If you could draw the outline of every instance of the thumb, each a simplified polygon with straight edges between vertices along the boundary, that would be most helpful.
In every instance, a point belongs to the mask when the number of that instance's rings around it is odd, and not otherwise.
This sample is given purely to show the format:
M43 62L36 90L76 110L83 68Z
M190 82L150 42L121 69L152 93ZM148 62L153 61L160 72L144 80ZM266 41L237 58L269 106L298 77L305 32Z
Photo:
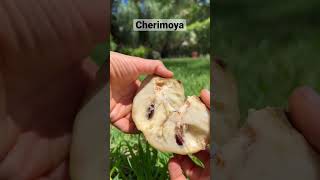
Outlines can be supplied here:
M312 146L318 151L320 151L320 110L319 112L320 104L320 97L315 91L308 87L301 87L296 89L295 89L289 99L289 108L290 116L291 120L294 125L305 137Z
M161 76L165 78L170 78L173 76L173 72L172 72L166 68L162 61L158 60L152 60L148 59L138 58L135 57L135 61L134 62L140 74L151 74L149 75L155 74Z

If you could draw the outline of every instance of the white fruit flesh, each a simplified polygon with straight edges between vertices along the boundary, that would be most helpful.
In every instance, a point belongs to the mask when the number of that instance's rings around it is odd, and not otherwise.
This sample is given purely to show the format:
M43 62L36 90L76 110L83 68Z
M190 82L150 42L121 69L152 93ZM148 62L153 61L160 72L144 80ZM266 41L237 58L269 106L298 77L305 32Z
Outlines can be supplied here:
M171 152L179 154L190 154L205 149L209 139L209 121L210 117L209 112L204 104L200 100L198 97L193 96L189 97L185 100L184 91L182 84L176 80L172 79L166 79L154 76L149 76L144 80L138 93L135 97L133 102L132 117L138 129L142 131L149 143L154 147L165 152Z

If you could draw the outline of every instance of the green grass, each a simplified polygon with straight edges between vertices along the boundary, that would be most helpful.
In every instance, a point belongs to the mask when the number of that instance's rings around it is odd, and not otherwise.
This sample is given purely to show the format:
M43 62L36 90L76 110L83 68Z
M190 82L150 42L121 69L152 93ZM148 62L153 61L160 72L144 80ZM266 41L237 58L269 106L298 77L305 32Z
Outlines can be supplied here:
M136 135L128 135L123 133L111 126L110 149L110 178L115 180L120 179L136 179L140 180L161 179L168 179L167 163L172 154L160 152L151 147L145 140L142 134ZM185 88L186 95L198 95L202 88L210 89L210 63L209 59L201 58L196 60L185 58L181 59L170 59L164 60L164 63L168 69L174 72L174 77L182 81Z

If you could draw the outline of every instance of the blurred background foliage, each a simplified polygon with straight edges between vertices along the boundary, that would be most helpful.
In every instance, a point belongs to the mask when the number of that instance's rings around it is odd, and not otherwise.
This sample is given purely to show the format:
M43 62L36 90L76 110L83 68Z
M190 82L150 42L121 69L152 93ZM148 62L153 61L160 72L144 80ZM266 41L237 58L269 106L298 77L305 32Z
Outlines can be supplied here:
M241 113L243 120L247 115L248 108L262 108L266 106L276 106L287 107L287 101L289 96L296 87L306 85L313 87L319 92L320 90L320 29L320 1L316 0L284 0L280 1L274 0L265 1L247 0L219 0L214 2L211 8L212 18L211 35L213 36L211 40L213 53L226 61L229 67L233 72L238 82L240 101Z
M210 12L209 0L114 0L112 8L111 49L112 50L131 55L155 59L173 57L184 57L191 56L192 52L195 51L201 55L205 55L209 54L210 48L210 42L209 38L210 32ZM133 19L139 19L168 19L172 18L185 19L187 20L187 31L181 32L137 32L133 31Z

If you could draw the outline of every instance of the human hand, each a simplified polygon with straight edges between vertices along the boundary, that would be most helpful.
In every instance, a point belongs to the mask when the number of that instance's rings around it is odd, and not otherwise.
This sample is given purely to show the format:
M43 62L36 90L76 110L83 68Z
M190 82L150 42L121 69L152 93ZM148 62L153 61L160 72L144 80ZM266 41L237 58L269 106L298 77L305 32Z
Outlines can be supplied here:
M309 143L313 146L316 151L320 153L320 110L319 112L320 106L320 96L312 89L308 87L301 87L296 89L295 89L289 99L289 115L290 119L293 124L304 136Z
M110 52L110 116L112 124L122 131L128 133L133 133L137 132L136 126L134 124L131 117L131 112L133 99L140 85L140 81L136 79L142 74L155 74L167 78L173 77L173 73L166 68L161 61L157 60L148 60L141 58L129 56L114 52Z
M35 0L31 1L22 1L12 0L10 1L1 1L0 6L0 115L0 179L20 180L45 179L56 179L63 180L68 179L68 158L70 139L74 118L82 101L88 87L95 78L97 67L88 57L93 48L99 43L105 42L108 32L107 23L107 0L94 0L90 1L82 0L48 1Z
M210 178L210 153L208 150L204 150L194 154L197 157L203 162L204 166L204 168L200 167L193 163L193 161L187 156L180 155L176 155L172 158L170 160L168 166L170 178L172 180L186 180L186 176L190 178L190 180L209 180ZM206 106L210 109L210 92L206 90L202 90L201 93L200 97Z

